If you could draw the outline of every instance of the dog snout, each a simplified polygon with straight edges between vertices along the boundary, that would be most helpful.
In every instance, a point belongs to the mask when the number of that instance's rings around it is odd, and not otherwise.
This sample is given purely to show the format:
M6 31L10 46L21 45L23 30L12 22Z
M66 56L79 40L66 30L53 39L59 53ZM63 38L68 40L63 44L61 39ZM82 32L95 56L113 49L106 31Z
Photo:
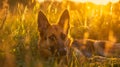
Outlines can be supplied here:
M62 56L66 55L67 53L67 48L63 47L65 48L60 48L59 51L59 55Z

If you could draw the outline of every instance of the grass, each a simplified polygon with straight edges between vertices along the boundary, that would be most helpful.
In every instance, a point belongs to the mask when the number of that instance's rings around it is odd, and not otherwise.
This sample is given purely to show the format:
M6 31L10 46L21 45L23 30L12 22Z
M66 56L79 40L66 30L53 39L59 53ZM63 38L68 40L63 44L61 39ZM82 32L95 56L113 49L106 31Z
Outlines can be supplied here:
M68 57L68 60L67 65L64 65L64 63L58 64L57 65L58 61L53 57L51 57L50 60L43 62L40 60L41 58L39 53L38 50L39 33L37 27L37 16L39 9L40 4L36 4L34 8L32 9L30 9L26 7L23 7L20 3L16 9L17 11L14 13L9 12L6 19L5 23L2 29L0 29L0 65L3 67L8 67L7 65L11 65L9 67L120 67L120 62L119 58L104 58L98 57L98 61L96 58L97 57L88 58L81 56L77 56L73 51L70 57ZM106 26L105 25L107 24L101 24L101 29L100 29L96 26L100 24L100 22L99 21L103 18L107 19L109 17L105 18L104 16L99 18L101 19L94 20L97 19L91 20L95 23L90 23L92 24L88 27L92 27L90 26L93 25L92 28L88 29L89 28L84 28L83 24L79 22L83 22L79 20L78 19L80 19L84 20L84 18L80 18L79 16L77 20L76 18L72 18L75 16L72 17L71 18L71 26L73 26L70 33L73 38L83 38L84 33L90 31L89 33L96 33L90 36L92 37L90 38L99 39L103 39L105 38L95 37L94 37L95 35L100 36L106 36L107 39L106 33L105 35L101 35L101 31L105 31L109 28ZM48 16L50 23L52 22L56 22L58 17L56 17L54 13L48 12L50 13L44 13ZM75 12L74 13L71 9L70 15L76 15ZM114 30L117 31L119 34L119 31L118 30ZM55 18L50 17L51 15ZM0 21L1 24L3 22L1 21ZM79 26L75 27L77 25ZM113 19L116 20L118 19ZM105 20L104 22L106 22ZM76 23L76 25L74 24ZM78 35L79 34L81 35ZM78 24L77 23L78 22Z

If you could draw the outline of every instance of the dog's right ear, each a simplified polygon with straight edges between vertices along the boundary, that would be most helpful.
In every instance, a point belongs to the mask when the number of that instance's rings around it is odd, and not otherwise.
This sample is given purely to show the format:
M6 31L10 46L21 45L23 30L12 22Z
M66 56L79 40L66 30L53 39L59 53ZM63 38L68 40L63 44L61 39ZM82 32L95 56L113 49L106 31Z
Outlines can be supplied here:
M40 33L45 33L45 32L48 28L50 25L47 19L47 18L42 11L39 11L38 16L38 29Z
M66 10L68 9L64 10L62 14L58 23L58 25L62 28L64 33L67 34L68 34L68 32L70 25L70 21L69 23L70 18L68 10Z

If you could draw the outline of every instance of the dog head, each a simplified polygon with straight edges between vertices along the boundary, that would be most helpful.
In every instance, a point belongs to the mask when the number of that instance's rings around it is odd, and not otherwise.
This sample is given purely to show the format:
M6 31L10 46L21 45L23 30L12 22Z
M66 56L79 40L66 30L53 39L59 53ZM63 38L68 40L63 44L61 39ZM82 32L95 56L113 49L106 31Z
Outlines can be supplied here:
M50 52L53 56L53 54L58 56L59 54L59 56L67 54L66 53L66 49L65 45L66 47L65 43L67 39L68 30L70 25L69 24L69 14L68 10L64 10L61 16L60 17L58 24L54 25L51 25L48 20L44 13L41 11L39 11L38 18L38 29L40 33L40 39L41 37L39 45L42 49L45 49L49 51L49 54Z

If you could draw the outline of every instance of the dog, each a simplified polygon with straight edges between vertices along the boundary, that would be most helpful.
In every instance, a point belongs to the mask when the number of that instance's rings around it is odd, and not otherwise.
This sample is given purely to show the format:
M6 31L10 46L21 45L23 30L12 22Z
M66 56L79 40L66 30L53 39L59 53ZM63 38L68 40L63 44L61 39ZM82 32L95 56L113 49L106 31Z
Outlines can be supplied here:
M100 40L86 39L75 39L72 43L72 47L74 47L81 51L84 56L89 58L95 56L110 57L120 57L120 51L119 53L120 49L120 43L116 43L111 41L104 40Z
M45 15L42 11L39 11L38 16L38 29L40 37L38 48L39 46L39 49L40 55L45 58L48 58L53 56L56 57L65 56L67 53L67 44L66 46L68 39L68 33L70 25L69 22L70 18L68 10L66 10L68 9L64 10L60 17L60 18L57 24L51 25L49 22L49 21Z
M69 23L70 18L68 10L64 10L61 15L59 20L57 24L53 25L50 24L49 21L45 15L42 11L39 11L38 16L38 29L40 37L39 42L39 46L38 44L40 54L41 56L47 59L50 57L60 57L68 55L70 60L71 55L73 51L80 56L82 57L84 56L88 58L95 56L110 57L119 57L120 53L119 50L120 52L120 44L105 40L101 40L85 39L76 39L70 38L69 39L68 34L70 27L70 21ZM73 50L72 52L71 50L72 48Z

